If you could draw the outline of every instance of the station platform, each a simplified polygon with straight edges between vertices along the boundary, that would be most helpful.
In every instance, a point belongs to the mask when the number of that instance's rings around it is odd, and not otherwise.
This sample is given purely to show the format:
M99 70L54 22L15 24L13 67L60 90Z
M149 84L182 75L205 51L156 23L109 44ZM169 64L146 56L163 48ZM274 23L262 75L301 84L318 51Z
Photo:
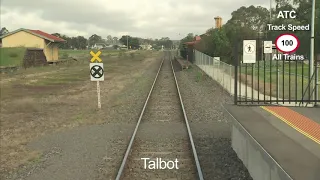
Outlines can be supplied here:
M179 64L180 65L182 69L189 69L190 66L192 66L192 63L188 61L183 59L178 58L176 59Z
M304 108L294 107L272 106L241 106L222 104L228 117L233 121L232 132L232 146L235 151L246 167L254 180L320 180L320 108Z

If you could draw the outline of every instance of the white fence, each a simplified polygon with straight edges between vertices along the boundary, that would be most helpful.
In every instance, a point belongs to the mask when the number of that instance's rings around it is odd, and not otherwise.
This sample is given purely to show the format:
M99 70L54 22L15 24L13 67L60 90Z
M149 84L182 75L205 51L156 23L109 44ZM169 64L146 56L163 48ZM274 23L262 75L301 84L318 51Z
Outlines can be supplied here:
M217 57L212 57L205 54L196 50L194 54L195 58L195 64L214 80L218 82L230 95L234 95L234 66L228 64L223 62Z

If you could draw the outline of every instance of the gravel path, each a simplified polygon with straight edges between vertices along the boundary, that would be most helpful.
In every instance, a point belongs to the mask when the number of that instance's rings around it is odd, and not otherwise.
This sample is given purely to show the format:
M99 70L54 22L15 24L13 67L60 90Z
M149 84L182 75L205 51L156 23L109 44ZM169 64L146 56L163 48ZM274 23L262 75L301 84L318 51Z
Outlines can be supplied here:
M184 103L194 140L203 173L205 179L216 180L252 180L247 170L240 160L237 157L236 153L232 150L231 143L231 127L227 117L223 114L223 110L220 103L232 103L232 98L214 81L206 75L202 76L201 70L195 66L191 66L193 68L177 72L176 73L180 89ZM177 65L177 61L173 62Z
M104 110L107 111L104 124L98 125L86 126L44 136L28 145L29 149L44 152L42 157L36 160L31 164L22 167L15 173L6 179L18 180L22 179L31 180L71 180L69 179L84 180L92 179L99 180L113 180L121 163L122 158L137 120L147 94L153 81L161 61L157 59L149 65L141 68L144 73L139 77L133 79L132 83L126 85L124 89L112 98L109 104L106 104Z

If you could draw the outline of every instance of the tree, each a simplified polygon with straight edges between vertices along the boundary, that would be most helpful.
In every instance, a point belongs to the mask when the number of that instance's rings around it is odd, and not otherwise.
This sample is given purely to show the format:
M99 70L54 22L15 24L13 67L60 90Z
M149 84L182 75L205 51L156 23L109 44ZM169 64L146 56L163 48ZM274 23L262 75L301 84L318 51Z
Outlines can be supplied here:
M129 41L131 37L127 35L122 36L119 40L120 42L120 43L126 46L130 46L129 43Z
M65 35L63 35L59 33L53 33L52 35L56 36L65 40L67 41L65 43L61 43L59 44L59 48L65 49L69 49L71 48L71 44L72 38L69 37Z
M215 29L211 31L210 31L203 36L202 37L201 41L195 45L195 48L203 48L199 51L201 51L210 56L215 56L220 57L223 59L231 60L229 57L231 53L231 50L229 40L226 34L225 29ZM229 60L228 63L230 62Z
M5 28L7 27L2 27L4 28L1 28L0 32L0 36L4 35L10 32Z
M268 23L275 25L287 24L300 25L306 25L311 23L311 4L312 0L276 0L276 8L272 9L272 16L270 20L269 12L266 8L253 6L245 7L244 6L232 12L232 16L230 20L218 30L212 28L208 29L205 35L201 35L202 39L196 46L197 49L209 55L222 57L222 61L230 62L234 53L231 52L236 44L244 39L248 39L265 38L274 42L277 36L278 36L282 33L293 33L288 31L270 31L266 28ZM295 31L294 34L297 35L300 41L300 47L296 53L299 54L309 55L310 51L310 31ZM320 1L316 1L315 39L315 53L320 55ZM279 11L284 10L292 10L291 9L297 12L297 19L281 19L275 18ZM193 40L193 34L191 34L181 40L180 49L184 49L182 45L186 42ZM257 43L262 43L263 42L258 40ZM242 45L238 51L241 52ZM261 48L260 44L256 46Z
M179 49L183 49L184 47L184 43L188 42L193 41L194 37L193 33L188 33L188 35L182 39L180 41Z
M122 44L127 46L127 42L130 49L130 47L133 49L138 49L140 45L139 40L138 38L125 35L123 35L119 40Z
M77 36L75 39L75 43L74 47L78 49L85 49L87 45L87 39L82 36Z
M161 48L163 46L165 48L172 48L173 44L173 43L170 39L169 37L162 37L162 38L158 40L155 42L156 46L156 47Z
M112 44L113 43L113 39L111 35L108 35L107 37L107 41L105 41L109 44Z
M266 25L269 19L269 12L266 8L259 6L257 7L253 6L245 7L243 6L231 13L232 17L231 18L227 23L232 24L239 27L243 26L255 31L262 31Z
M98 35L94 34L91 36L90 35L88 42L89 42L89 46L92 46L97 43L102 43L102 37Z
M113 37L113 44L117 44L118 42L118 37Z

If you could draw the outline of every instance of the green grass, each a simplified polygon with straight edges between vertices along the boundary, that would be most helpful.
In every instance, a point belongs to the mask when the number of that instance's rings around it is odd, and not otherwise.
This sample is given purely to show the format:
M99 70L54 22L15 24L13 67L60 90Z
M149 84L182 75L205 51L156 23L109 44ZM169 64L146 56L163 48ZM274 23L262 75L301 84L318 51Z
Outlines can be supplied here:
M305 91L304 99L308 97L308 92L307 87L309 83L308 77L309 73L309 64L293 63L285 63L282 67L282 62L280 62L278 67L279 73L277 76L277 67L274 63L270 66L269 62L266 62L266 66L262 63L259 64L259 72L258 69L258 65L252 69L248 64L247 71L244 64L241 68L241 73L245 75L246 74L252 76L253 74L254 81L256 85L255 89L258 89L257 83L259 77L259 90L264 89L265 84L266 91L270 92L269 95L276 96L277 92L277 79L278 81L279 97L282 98L301 99ZM248 79L249 83L253 80L249 77ZM320 74L317 78L320 79ZM270 83L271 85L271 91L270 90ZM243 78L242 81L246 81ZM320 94L320 88L318 93ZM266 68L264 72L264 67ZM271 71L269 70L271 66Z
M59 54L59 59L65 59L69 57L91 57L90 52L91 51L95 52L95 53L99 50L89 50L91 49L80 50L62 49L60 49ZM101 50L101 57L111 55L115 55L121 52L126 51L124 50L116 50L110 49L112 50Z
M24 55L26 50L27 49L22 47L18 47L16 48L0 48L0 66L20 66L22 64Z

